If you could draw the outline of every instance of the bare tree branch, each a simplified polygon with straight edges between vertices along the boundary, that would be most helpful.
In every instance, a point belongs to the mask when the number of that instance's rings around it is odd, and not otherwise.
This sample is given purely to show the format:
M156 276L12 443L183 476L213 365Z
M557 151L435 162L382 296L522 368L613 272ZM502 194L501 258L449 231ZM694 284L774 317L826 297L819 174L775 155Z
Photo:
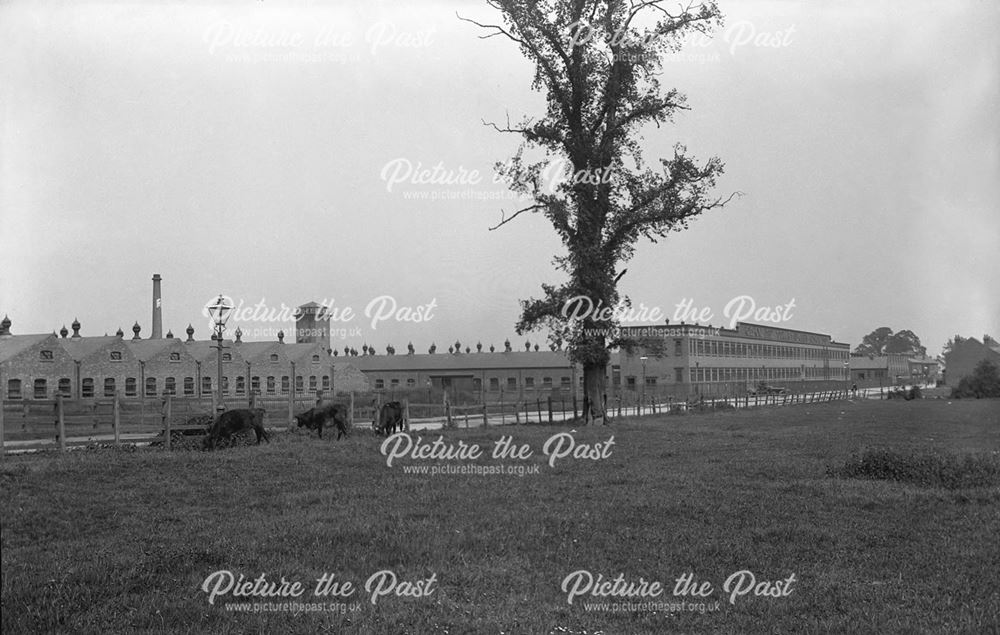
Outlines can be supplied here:
M513 220L521 214L529 211L533 211L547 207L545 204L536 204L516 211L509 219L501 209L502 221L495 226L487 228L491 231L495 230Z

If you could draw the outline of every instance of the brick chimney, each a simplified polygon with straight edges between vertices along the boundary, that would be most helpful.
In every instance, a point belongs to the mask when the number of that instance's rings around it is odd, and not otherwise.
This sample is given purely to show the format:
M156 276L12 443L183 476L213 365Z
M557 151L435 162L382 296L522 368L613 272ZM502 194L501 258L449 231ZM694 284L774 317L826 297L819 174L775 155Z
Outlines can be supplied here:
M162 315L161 282L161 278L160 274L154 274L152 278L153 284L152 311L152 330L150 339L162 339Z

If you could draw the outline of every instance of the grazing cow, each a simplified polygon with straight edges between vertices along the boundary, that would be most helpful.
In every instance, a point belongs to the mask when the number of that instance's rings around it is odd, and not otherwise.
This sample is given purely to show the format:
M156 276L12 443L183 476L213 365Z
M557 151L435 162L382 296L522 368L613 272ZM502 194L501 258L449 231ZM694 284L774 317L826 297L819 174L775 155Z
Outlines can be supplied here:
M403 431L403 409L401 403L397 401L392 401L382 405L378 412L378 419L375 428L377 434L383 434L389 436L398 430Z
M263 426L263 422L266 411L260 407L255 409L236 409L223 412L214 422L204 442L205 449L214 449L219 442L224 439L230 439L232 435L248 430L254 430L258 446L262 439L269 442L269 438Z
M308 410L300 414L295 417L298 427L305 427L310 430L317 430L320 438L322 438L323 427L327 422L332 421L336 427L338 431L337 439L347 436L347 429L346 408L338 403L324 406L318 406Z

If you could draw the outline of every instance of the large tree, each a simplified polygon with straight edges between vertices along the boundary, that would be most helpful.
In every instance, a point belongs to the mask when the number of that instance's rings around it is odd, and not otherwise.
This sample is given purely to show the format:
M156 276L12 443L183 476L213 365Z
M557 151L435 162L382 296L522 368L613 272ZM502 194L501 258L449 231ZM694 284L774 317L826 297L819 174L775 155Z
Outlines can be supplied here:
M890 327L880 327L864 337L862 341L854 350L854 354L871 355L902 354L911 356L922 357L926 355L926 347L922 345L919 337L910 330L904 329L894 333Z
M515 192L525 195L532 203L503 216L493 230L526 213L541 213L551 223L566 249L554 262L568 277L559 285L543 285L543 296L523 301L518 333L547 327L552 342L567 345L570 358L584 367L584 418L604 417L605 375L611 349L624 343L617 335L618 314L598 311L629 302L619 294L620 266L631 258L641 238L655 241L671 231L684 229L694 216L729 201L710 195L724 166L717 156L699 164L678 143L669 157L659 159L655 169L645 164L640 145L642 128L670 123L678 111L688 109L685 97L675 89L665 90L659 82L663 55L679 49L684 39L696 33L706 34L721 24L721 14L713 1L676 8L660 0L486 0L502 17L502 24L486 24L463 18L487 31L483 38L502 36L516 43L535 69L532 88L545 94L547 106L544 115L523 118L518 124L491 125L499 131L522 136L521 146L512 159L496 166ZM553 162L564 162L563 180L553 179Z

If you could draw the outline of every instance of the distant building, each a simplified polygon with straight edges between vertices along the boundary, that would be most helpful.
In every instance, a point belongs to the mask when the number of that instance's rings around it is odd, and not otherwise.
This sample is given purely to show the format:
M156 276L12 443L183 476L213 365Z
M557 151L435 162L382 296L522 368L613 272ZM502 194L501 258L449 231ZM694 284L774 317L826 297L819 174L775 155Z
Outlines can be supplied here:
M296 317L295 338L296 343L310 343L320 344L325 350L330 351L330 324L324 313L324 308L315 302L310 302L299 307Z
M567 399L572 397L575 388L582 397L582 368L570 362L565 351L546 351L456 352L446 353L407 354L397 355L366 355L349 358L368 378L375 390L425 390L436 393L443 390L454 396L461 394L477 399L497 401L502 397L510 401L544 399L550 397Z
M954 344L949 352L944 355L945 361L944 380L947 386L956 387L963 377L971 376L976 366L983 360L990 360L1000 368L1000 343L985 335L983 343L974 338L963 339Z
M620 368L612 368L612 384L622 384L625 389L652 392L658 394L668 393L677 397L740 395L761 384L800 389L821 389L842 387L847 379L848 344L833 341L830 335L740 322L732 329L686 324L649 327L626 327L621 330L642 343L634 352L621 354Z
M72 337L64 326L59 333L18 335L11 332L12 322L6 315L0 323L0 379L5 399L51 399L60 394L68 398L113 397L116 393L125 398L149 398L171 395L198 397L214 395L217 390L218 349L214 334L209 341L194 339L194 328L188 325L186 341L176 338L169 332L162 338L156 331L162 328L161 278L153 276L153 337L143 340L138 322L132 326L133 336L127 340L120 328L114 336L81 336L81 324L74 320ZM222 394L247 399L253 390L265 396L324 391L362 391L368 389L368 381L349 360L339 360L330 355L328 331L321 331L326 322L307 311L307 325L318 330L300 342L286 344L281 331L276 342L242 342L240 328L235 329L235 340L223 340Z

